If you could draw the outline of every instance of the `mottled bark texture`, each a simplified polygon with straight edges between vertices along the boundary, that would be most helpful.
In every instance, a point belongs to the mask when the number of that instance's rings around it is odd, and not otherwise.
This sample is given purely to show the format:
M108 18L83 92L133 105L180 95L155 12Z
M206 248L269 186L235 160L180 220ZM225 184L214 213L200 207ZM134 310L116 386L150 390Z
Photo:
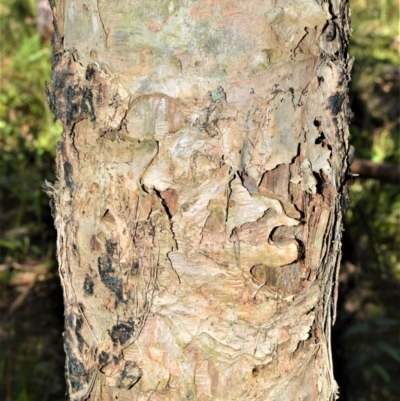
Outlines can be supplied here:
M351 63L346 52L349 34L348 6L345 0L318 3L314 0L119 0L52 0L55 23L53 76L48 88L50 106L65 128L57 157L58 182L46 186L54 201L60 273L64 291L66 372L69 400L275 400L333 400L337 390L332 371L330 332L334 313L340 252L341 219L348 162L348 114L347 88Z

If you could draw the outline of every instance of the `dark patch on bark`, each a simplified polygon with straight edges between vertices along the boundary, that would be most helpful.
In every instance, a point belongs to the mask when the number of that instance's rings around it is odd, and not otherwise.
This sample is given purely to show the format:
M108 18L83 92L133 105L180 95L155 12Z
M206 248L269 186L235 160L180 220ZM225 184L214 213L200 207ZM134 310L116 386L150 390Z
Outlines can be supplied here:
M81 390L83 387L83 383L80 381L75 379L71 379L70 381L71 383L71 387L76 391Z
M336 35L336 25L334 21L332 20L328 20L323 30L323 32L327 41L327 42L331 42L335 39Z
M95 69L93 64L89 64L86 69L85 75L85 79L90 82L92 80L96 77L96 72L97 70Z
M319 127L322 125L321 121L321 117L316 117L314 120L313 125L314 123L314 126L318 128Z
M87 376L88 372L86 371L84 366L74 354L73 350L70 344L70 336L68 332L64 332L64 349L66 356L66 367L68 376L74 376L75 379L71 378L71 386L74 379L78 384L83 381L75 378L77 377L83 377Z
M110 257L114 256L114 254L117 248L117 243L113 242L110 240L106 240L106 250L108 254Z
M133 275L137 275L139 270L139 262L137 261L133 261L131 270L131 274Z
M95 99L97 105L102 104L104 100L103 85L96 80L100 78L96 65L91 64L87 69L85 75L85 79L79 77L76 70L73 65L75 62L72 55L68 53L55 53L53 57L54 61L52 72L51 83L46 86L46 92L49 105L56 118L62 121L63 125L70 127L75 123L84 119L89 118L92 122L96 121Z
M72 175L73 175L73 171L71 163L70 163L66 161L66 162L63 163L64 171L64 177L66 184L70 189L74 189L74 181Z
M111 331L110 336L113 342L113 343L123 345L133 336L135 330L134 329L134 323L133 321L129 321L125 323L121 323L113 326Z
M313 175L316 180L317 180L316 189L317 194L318 194L324 195L325 183L323 179L318 173L314 172L313 171Z
M122 355L113 355L113 362L115 365L119 364L119 363L122 359L123 358Z
M65 317L65 326L66 328L73 327L74 325L74 315L72 314L67 314Z
M64 89L64 97L66 101L66 124L69 126L75 120L75 116L77 115L79 111L78 104L74 103L73 101L77 93L73 87L69 85Z
M350 207L350 202L349 191L347 187L348 186L344 186L342 195L340 199L341 204L341 208L344 214Z
M100 367L104 367L104 366L108 365L108 364L110 360L110 354L105 351L102 351L99 356L99 363Z
M131 361L126 361L124 368L121 373L118 382L118 386L119 388L128 389L128 390L134 386L139 380L141 378L141 374L139 373L138 375L138 372L137 367L135 363Z
M84 318L80 317L76 319L75 329L75 333L78 341L78 347L80 352L82 352L85 342L83 337L81 333L82 328L83 324L83 319Z
M81 102L81 112L86 115L90 115L90 121L93 122L96 120L95 111L93 101L93 94L91 89L87 88L86 87L83 91Z
M316 145L320 144L324 145L325 143L325 139L326 139L324 134L322 131L319 136L319 137L316 138L315 143Z
M94 292L94 282L92 278L88 275L86 275L83 286L84 294L87 296L92 296Z
M334 115L337 115L340 111L343 103L345 99L345 94L340 92L338 92L333 95L329 97L328 98L328 103L329 107Z
M103 256L98 258L98 269L100 276L101 280L106 287L116 295L118 301L123 302L123 280L117 276L115 270L112 265L112 259L108 256Z
M104 85L99 84L98 87L98 92L96 100L97 104L102 104L104 100L103 93L104 93L103 86Z

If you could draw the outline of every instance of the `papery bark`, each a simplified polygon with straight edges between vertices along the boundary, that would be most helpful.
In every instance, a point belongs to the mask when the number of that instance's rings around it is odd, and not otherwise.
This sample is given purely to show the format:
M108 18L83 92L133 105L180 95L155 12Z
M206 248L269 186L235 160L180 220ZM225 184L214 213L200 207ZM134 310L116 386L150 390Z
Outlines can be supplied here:
M50 105L65 129L57 153L58 182L46 189L54 197L60 271L65 301L65 342L68 395L70 400L334 400L337 389L332 370L330 329L335 311L340 247L342 206L346 203L344 188L348 165L348 113L347 88L351 63L346 52L349 33L348 2L339 0L320 4L313 0L267 2L262 0L136 1L51 1L55 18L53 75L48 91Z

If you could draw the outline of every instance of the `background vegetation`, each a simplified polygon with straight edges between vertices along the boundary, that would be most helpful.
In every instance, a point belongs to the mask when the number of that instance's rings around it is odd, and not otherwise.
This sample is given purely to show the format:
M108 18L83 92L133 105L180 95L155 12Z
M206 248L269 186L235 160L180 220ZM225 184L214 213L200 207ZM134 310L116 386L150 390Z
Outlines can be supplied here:
M57 274L55 256L55 235L47 199L41 188L44 179L54 181L54 167L55 145L62 129L54 123L54 118L48 108L43 83L49 79L52 66L50 43L44 41L36 31L36 2L27 0L7 0L0 3L1 49L0 142L0 399L6 401L51 400L62 400L64 391L62 337L63 312L61 290Z
M341 388L341 400L356 401L400 400L400 183L390 184L371 179L358 179L350 181L351 206L345 217L345 226L340 284L339 316L334 331L335 374ZM355 146L357 158L368 159L378 163L387 162L399 164L400 158L400 137L399 133L400 105L399 52L400 48L399 15L399 3L395 0L350 0L353 30L350 52L355 58L351 87L351 106L354 113L354 118L350 128L351 134L350 142Z
M64 400L64 389L62 337L63 312L61 288L57 276L55 253L55 235L47 197L40 189L44 180L54 181L55 146L61 132L48 109L44 88L45 81L49 80L51 68L51 44L36 32L36 0L3 0L0 6L1 50L0 139L0 399L8 401ZM344 252L341 275L341 292L337 322L334 333L334 345L336 376L341 388L341 400L351 401L400 400L400 277L400 203L399 186L378 181L357 179L350 184L351 208L345 217ZM379 162L399 163L399 120L400 116L398 55L400 42L397 0L352 0L351 5L354 32L350 52L356 58L351 89L352 108L355 114L351 130L351 141L356 149L356 157Z

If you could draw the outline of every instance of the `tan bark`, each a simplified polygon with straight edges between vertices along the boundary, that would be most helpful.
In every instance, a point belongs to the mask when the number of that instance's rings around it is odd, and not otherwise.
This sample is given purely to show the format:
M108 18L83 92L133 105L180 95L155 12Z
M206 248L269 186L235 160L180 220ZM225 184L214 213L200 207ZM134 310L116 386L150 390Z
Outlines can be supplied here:
M278 1L200 0L142 1L62 0L52 2L56 25L53 77L48 89L49 101L64 130L57 157L58 181L47 188L54 198L60 271L65 301L65 342L68 395L71 400L332 400L336 392L330 350L330 335L340 253L342 191L347 170L347 88L350 66L346 51L349 30L347 2L339 0L321 4L313 0Z

